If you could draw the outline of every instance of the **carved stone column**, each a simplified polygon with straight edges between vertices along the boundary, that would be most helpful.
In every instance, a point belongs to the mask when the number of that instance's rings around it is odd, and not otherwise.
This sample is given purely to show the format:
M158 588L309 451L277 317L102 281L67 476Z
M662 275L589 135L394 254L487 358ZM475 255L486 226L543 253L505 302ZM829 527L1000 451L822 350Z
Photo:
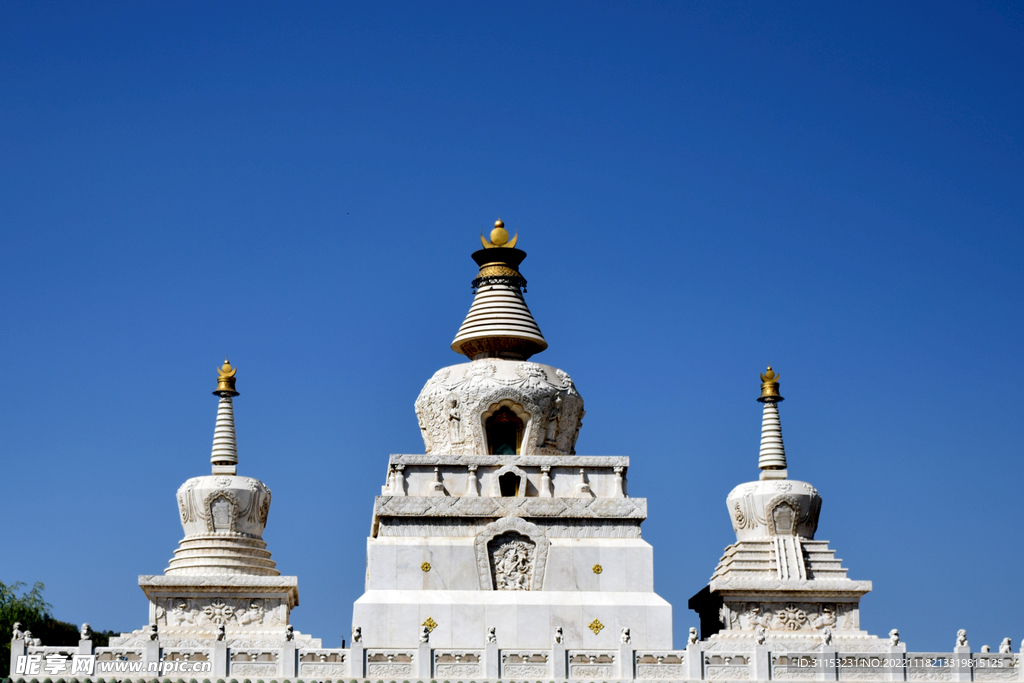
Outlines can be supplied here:
M465 495L469 497L477 497L479 496L477 471L478 467L476 464L471 464L467 466L468 471L467 482L467 486Z
M539 497L544 498L551 498L552 496L550 472L551 468L550 466L541 466L541 474L539 490Z
M615 473L613 496L615 498L625 498L624 487L624 480L623 475L625 468L620 466L614 468L614 475Z

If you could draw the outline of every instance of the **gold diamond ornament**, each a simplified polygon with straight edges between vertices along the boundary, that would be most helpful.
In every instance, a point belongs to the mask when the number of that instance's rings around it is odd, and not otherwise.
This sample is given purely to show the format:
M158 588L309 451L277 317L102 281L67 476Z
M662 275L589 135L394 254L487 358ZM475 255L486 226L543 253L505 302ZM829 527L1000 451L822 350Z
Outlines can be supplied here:
M596 635L605 627L596 617L587 627Z
M426 621L420 625L427 627L428 632L432 632L438 625L432 618L428 617Z
M595 564L592 568L593 573L597 574L601 574L603 570L603 566L599 564Z
M423 562L420 567L423 572L429 572L431 569L431 564L428 562Z

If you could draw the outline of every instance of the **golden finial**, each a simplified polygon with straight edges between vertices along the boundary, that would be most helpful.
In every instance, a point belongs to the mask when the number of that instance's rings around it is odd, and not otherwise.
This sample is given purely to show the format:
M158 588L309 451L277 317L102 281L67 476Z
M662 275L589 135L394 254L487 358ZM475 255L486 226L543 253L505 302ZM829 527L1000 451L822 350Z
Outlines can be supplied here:
M494 229L490 232L490 242L481 234L481 241L485 249L496 248L514 248L516 244L518 235L516 234L510 241L507 231L505 230L503 221L499 219L494 223Z
M218 384L217 389L212 393L224 397L231 397L239 395L235 388L237 368L232 368L227 357L222 367L218 368Z
M756 400L763 402L770 400L776 402L784 400L779 393L779 381L778 383L779 374L775 373L769 365L766 372L760 375L762 381L761 390L761 396Z

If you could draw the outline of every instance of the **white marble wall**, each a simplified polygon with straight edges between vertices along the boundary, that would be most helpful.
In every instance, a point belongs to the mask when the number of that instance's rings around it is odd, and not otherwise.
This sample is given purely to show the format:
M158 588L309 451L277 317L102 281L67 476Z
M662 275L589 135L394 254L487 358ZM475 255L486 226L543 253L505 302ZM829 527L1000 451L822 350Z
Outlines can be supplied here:
M354 603L353 624L362 628L365 647L414 647L423 623L429 619L438 624L430 634L430 646L444 648L484 648L488 627L495 627L499 648L550 649L555 628L562 628L566 648L618 648L622 627L630 628L633 645L638 648L668 649L672 647L672 606L652 592L543 591L451 591L369 590ZM587 626L596 620L604 626L596 634Z
M538 591L481 590L473 538L416 538L380 537L368 540L368 570L365 593L354 605L353 625L361 627L366 647L411 647L417 642L421 624L429 618L438 624L429 641L436 647L479 648L485 645L487 627L495 626L501 648L550 648L555 628L562 627L567 647L600 648L617 646L622 627L629 627L636 647L672 648L671 606L653 592L653 548L642 539L551 538L543 589ZM596 619L605 626L596 634L586 627Z

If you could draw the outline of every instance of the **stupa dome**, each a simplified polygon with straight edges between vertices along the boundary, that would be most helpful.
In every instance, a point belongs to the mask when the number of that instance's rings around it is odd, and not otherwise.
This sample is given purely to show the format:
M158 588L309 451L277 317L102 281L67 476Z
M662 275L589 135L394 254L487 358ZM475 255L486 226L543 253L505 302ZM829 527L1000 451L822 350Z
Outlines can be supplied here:
M791 480L760 480L739 485L727 495L727 504L738 541L761 539L777 536L798 536L812 541L817 528L821 506L821 498L816 489L809 483Z
M584 411L582 399L568 374L550 366L532 362L487 358L443 368L427 382L416 401L415 406L427 454L531 454L562 455L575 454L575 445Z

